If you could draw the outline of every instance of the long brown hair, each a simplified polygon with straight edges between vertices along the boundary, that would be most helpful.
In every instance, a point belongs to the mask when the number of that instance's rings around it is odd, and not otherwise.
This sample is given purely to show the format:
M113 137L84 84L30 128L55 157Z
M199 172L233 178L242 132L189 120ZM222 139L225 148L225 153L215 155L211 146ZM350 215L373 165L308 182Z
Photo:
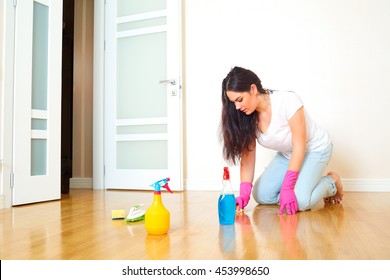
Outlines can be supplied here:
M260 94L268 94L268 92L262 87L261 82L257 75L250 70L239 67L234 67L231 70L223 80L222 85L222 108L221 131L221 139L223 143L223 157L229 162L236 164L240 161L243 153L252 150L254 147L258 131L258 116L256 111L249 115L236 109L234 103L229 100L226 94L226 91L249 92L252 84L255 84Z

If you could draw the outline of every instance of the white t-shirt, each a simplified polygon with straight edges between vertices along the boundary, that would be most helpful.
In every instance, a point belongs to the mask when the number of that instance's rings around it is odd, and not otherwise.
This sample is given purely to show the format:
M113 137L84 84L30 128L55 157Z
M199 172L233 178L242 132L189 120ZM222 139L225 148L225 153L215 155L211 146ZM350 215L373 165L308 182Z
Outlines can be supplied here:
M267 148L278 151L288 158L290 158L293 150L291 130L288 122L303 105L303 103L299 96L294 92L288 91L274 91L269 94L270 98L272 114L270 124L266 132L264 133L259 132L258 139L259 144ZM304 109L306 126L306 152L317 151L324 150L331 142L328 132L315 123L307 112L305 108Z

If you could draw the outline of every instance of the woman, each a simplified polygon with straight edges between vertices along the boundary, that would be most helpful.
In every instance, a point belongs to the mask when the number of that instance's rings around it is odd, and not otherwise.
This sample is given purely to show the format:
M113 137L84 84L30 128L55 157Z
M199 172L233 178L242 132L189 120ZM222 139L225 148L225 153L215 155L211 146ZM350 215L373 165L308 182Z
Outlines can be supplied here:
M253 197L259 204L280 204L279 214L287 213L294 214L298 211L304 211L309 209L321 199L326 203L340 203L343 197L343 188L339 176L334 172L329 172L326 176L322 176L332 154L332 145L331 140L327 132L313 121L305 109L301 100L294 92L264 89L258 76L250 70L235 66L227 75L222 84L222 120L221 124L223 145L223 153L226 160L234 164L240 162L240 196L236 197L237 210L243 210L250 200L256 157L256 141L263 146L277 151L276 155L269 165L253 185Z

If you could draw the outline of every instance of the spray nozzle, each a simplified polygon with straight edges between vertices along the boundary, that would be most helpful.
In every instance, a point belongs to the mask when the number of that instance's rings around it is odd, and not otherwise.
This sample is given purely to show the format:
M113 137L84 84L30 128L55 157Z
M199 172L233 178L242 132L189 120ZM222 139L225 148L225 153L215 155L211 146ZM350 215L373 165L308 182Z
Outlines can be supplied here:
M170 182L170 178L168 177L163 179L162 179L156 182L149 186L155 187L154 188L155 192L159 192L161 191L161 187L165 188L165 189L171 193L173 193L169 187L168 182L169 180Z

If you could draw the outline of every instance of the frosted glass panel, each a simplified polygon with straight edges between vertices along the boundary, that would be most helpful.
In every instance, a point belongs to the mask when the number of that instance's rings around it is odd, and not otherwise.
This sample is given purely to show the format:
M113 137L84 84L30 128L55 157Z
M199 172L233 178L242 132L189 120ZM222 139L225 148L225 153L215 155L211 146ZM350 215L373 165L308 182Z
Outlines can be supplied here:
M117 169L166 169L168 165L167 162L167 141L163 140L161 141L139 141L117 142L116 157L117 155Z
M159 84L159 80L166 80L167 75L166 71L167 67L166 55L166 32L162 32L151 34L117 39L117 119L138 118L167 117L167 107L166 109L167 99L166 87Z
M118 0L117 3L117 15L120 16L131 15L139 13L142 13L166 9L166 0L155 0L151 1L139 0Z
M33 11L33 45L32 68L32 109L47 110L47 95L48 73L48 18L49 8L46 6L36 2L34 2Z
M162 85L158 82L167 79L167 35L164 26L168 23L163 13L139 15L145 13L166 10L166 0L155 0L151 1L137 0L117 0L117 7L117 23L116 56L116 120L125 120L119 124L125 124L128 119L130 124L136 119L136 125L116 125L116 135L118 136L116 144L116 169L168 169L167 140L147 140L143 141L138 139L167 139L163 137L167 132L167 125L162 122L154 125L150 120L156 118L167 118L167 85ZM135 15L140 17L125 17ZM157 16L152 19L148 16ZM137 32L125 32L123 31L136 31ZM162 134L153 137L157 133ZM130 139L138 141L126 141Z
M47 120L45 119L34 119L34 117L31 121L31 129L36 130L47 130Z
M48 86L48 23L49 7L34 1L33 14L32 63L32 101L32 109L43 110L47 110ZM31 176L46 175L47 161L47 139L31 139ZM36 130L47 130L47 119L41 119L31 118L31 129Z
M43 139L32 139L31 142L31 175L33 176L42 175L46 175L47 157L47 140Z

